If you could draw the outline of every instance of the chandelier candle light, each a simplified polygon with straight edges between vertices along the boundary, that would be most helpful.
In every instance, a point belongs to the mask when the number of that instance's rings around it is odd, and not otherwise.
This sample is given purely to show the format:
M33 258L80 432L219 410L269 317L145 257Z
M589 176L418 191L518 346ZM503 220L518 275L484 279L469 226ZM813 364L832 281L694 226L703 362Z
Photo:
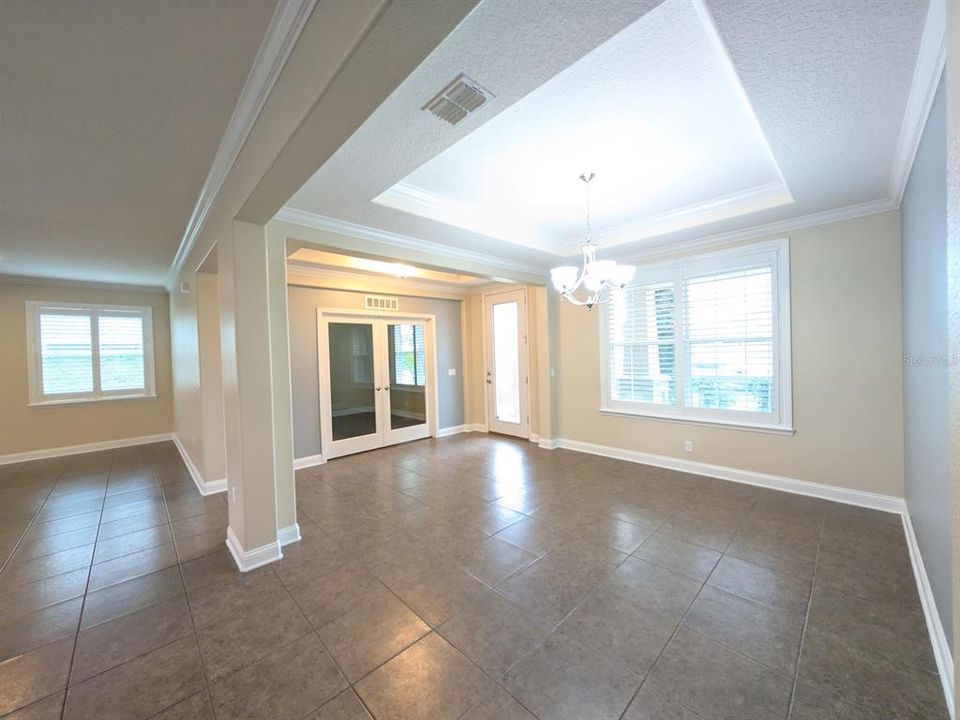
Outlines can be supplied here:
M622 288L629 283L635 272L635 266L619 264L611 260L597 260L598 247L592 238L590 208L590 183L595 177L594 173L580 175L580 179L586 186L586 233L585 242L581 249L583 256L582 269L575 266L562 266L551 269L551 278L554 286L561 296L575 305L585 306L590 310L594 305L608 302L612 291ZM575 294L582 286L589 295L582 299Z

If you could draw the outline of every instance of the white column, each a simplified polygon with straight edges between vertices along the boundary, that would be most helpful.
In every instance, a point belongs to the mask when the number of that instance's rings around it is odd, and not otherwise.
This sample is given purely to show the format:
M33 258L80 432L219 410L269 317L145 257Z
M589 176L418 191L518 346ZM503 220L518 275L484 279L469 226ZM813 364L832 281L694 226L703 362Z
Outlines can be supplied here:
M229 232L223 232L218 242L224 418L229 514L227 543L241 570L249 570L281 558L281 540L297 539L292 458L289 363L287 342L286 291L282 237L273 241L279 248L270 247L264 226L234 220Z

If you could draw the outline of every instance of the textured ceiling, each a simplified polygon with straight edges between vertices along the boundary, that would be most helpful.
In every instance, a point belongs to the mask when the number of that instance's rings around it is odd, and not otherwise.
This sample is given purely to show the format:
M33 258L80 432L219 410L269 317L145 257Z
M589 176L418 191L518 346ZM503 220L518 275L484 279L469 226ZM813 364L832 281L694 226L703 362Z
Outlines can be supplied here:
M668 0L406 177L402 182L373 201L557 254L576 253L584 233L584 189L578 177L582 171L597 173L592 185L592 217L596 228L604 228L606 244L635 240L639 225L649 218L710 202L713 213L718 198L729 198L731 215L792 201L710 22L690 0Z
M4 0L0 5L0 273L161 285L276 4L275 0L123 0L44 0Z
M603 3L586 0L485 0L288 203L289 207L342 221L545 267L569 251L570 243L555 240L569 235L583 206L575 180L597 143L598 127L611 147L621 142L664 153L659 177L639 163L633 181L621 166L605 208L601 173L595 186L601 247L621 242L619 253L886 199L926 14L927 0L679 0ZM454 128L419 109L438 89L462 71L497 96ZM780 176L794 202L736 203L780 188ZM530 188L541 177L573 178L570 190ZM616 112L616 99L626 86L625 113ZM562 122L566 130L559 144L549 131ZM690 21L696 14L704 24L699 30ZM628 194L638 188L632 209ZM580 60L591 72L579 73ZM639 125L617 122L632 117ZM509 177L512 162L516 184Z

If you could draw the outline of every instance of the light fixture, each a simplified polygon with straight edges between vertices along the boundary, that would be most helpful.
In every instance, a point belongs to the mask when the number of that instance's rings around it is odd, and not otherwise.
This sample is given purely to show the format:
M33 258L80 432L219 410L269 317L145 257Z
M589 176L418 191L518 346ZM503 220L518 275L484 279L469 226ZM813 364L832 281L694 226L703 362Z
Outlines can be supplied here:
M590 207L590 183L595 177L594 173L579 175L586 187L586 233L585 242L581 249L583 257L583 263L581 268L572 265L556 267L551 270L551 279L556 290L561 294L561 298L579 306L586 306L589 310L595 305L609 302L611 291L623 288L633 277L635 270L634 265L622 265L610 260L597 260L598 247L592 237ZM576 293L582 285L587 292L586 298L577 297Z
M416 273L416 269L408 265L400 263L395 263L392 267L392 273L397 277L402 279L410 277Z

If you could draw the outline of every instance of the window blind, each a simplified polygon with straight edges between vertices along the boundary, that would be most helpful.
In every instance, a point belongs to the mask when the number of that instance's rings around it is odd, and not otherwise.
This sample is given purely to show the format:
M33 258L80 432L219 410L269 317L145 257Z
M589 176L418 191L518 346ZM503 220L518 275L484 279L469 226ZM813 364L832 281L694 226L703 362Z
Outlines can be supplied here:
M764 266L691 277L684 279L684 315L686 358L685 399L688 407L740 410L769 413L773 410L774 386L774 343L772 283L772 266Z
M617 401L638 402L672 405L676 398L675 290L672 281L659 283L631 285L613 296L607 316L609 344L608 359L611 397Z
M739 250L711 253L640 269L633 283L614 295L604 309L601 337L604 365L603 402L606 409L631 413L790 428L789 327L789 269L786 241L769 241Z
M393 370L393 382L400 385L417 386L425 386L425 350L424 327L420 325L410 324L391 325L392 333Z
M30 301L27 305L32 345L30 349L32 359L29 365L31 403L74 401L121 396L142 396L153 392L150 327L150 309L114 306L47 304Z
M43 394L52 396L79 393L90 393L94 391L93 362L92 319L89 313L71 313L43 312L40 316L40 351Z

